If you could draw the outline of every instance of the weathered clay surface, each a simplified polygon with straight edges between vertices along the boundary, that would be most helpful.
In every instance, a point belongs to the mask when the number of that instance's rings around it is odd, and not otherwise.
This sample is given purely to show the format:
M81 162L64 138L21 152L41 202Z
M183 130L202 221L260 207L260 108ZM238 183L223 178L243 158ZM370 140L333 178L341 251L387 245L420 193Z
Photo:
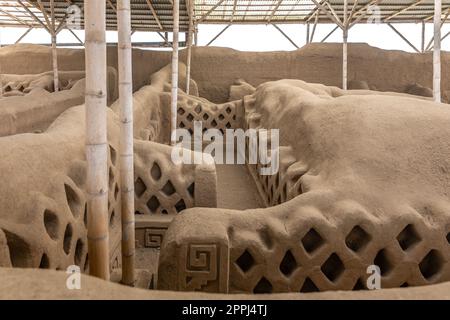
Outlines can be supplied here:
M65 85L64 90L57 92L53 92L53 73L49 72L35 75L2 75L2 81L7 84L4 85L4 97L0 99L0 136L5 136L23 133L29 133L44 132L62 112L70 108L84 103L85 87L85 83L84 79L85 73L80 71L75 71L71 72L59 72L61 86ZM108 101L111 102L117 100L117 72L112 68L108 68Z
M294 79L260 85L255 95L244 99L247 122L251 128L280 129L281 151L281 168L279 174L272 177L261 177L259 184L270 208L242 211L191 209L175 219L168 232L161 251L158 288L187 291L267 293L282 292L305 292L364 288L368 276L366 267L377 264L382 270L382 288L426 285L450 280L450 197L450 130L448 126L450 111L447 106L405 96L359 91L344 92L337 88L308 84Z
M0 203L0 266L21 268L64 269L74 264L86 271L88 266L86 228L87 224L85 178L86 172L85 153L85 111L82 105L65 110L42 134L21 134L0 138L0 169L4 183L0 189L3 193ZM153 77L153 84L139 90L134 96L137 139L135 144L136 200L136 212L141 216L137 224L137 241L145 248L158 248L171 219L184 209L196 206L214 207L216 203L215 192L215 166L193 165L174 165L170 159L172 148L149 140L162 139L162 115L167 113L166 105L160 103L160 96L164 95L170 68L166 68ZM117 103L108 110L109 172L109 208L111 267L115 269L120 267L120 185L119 162L119 124L117 114L113 111L118 109ZM150 128L153 135L140 139L140 133ZM72 90L85 85L81 79ZM34 92L20 99L30 99L34 97ZM203 189L202 185L209 186L208 193ZM17 98L9 97L2 100L9 101ZM61 92L48 95L56 96ZM202 184L196 189L196 183ZM85 88L78 88L82 93ZM51 117L47 114L47 122ZM45 89L35 89L40 92ZM25 112L24 116L31 115Z
M67 273L62 272L39 270L5 269L0 268L0 299L25 299L52 300L56 299L67 300L154 300L230 300L230 295L218 294L154 291L130 288L83 275L81 279L81 290L66 290ZM438 285L414 288L351 292L332 292L301 294L297 293L265 295L235 295L231 298L237 300L341 300L437 300L450 300L450 283Z
M192 53L192 77L197 82L200 96L216 103L223 103L229 100L230 90L236 79L244 79L253 86L258 86L266 82L283 79L299 79L312 83L319 83L339 87L342 83L342 45L337 43L312 43L296 51L264 52L242 52L228 48L208 47L194 47ZM349 48L349 81L365 81L371 90L404 92L407 86L417 83L425 87L432 88L432 53L422 54L383 50L361 43L350 43ZM0 56L9 62L1 68L7 73L42 73L52 69L51 48L32 45L7 46L0 50ZM149 84L149 76L169 64L171 60L171 52L133 49L133 81L136 89ZM58 52L60 70L84 70L84 50L60 48ZM442 73L442 96L448 101L450 90L450 83L447 72ZM110 46L108 50L108 65L117 68L117 48ZM449 53L442 51L442 69L448 71L450 60ZM181 50L180 61L186 62L186 50ZM180 76L185 73L180 71Z

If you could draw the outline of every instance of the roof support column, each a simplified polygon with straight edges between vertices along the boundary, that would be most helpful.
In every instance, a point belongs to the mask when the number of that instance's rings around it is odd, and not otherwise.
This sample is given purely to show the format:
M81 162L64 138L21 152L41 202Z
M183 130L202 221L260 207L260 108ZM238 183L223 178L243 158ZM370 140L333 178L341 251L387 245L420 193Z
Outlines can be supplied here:
M172 146L176 144L177 115L178 95L179 65L178 67L179 59L179 0L173 0L173 41L172 64L172 87L171 110L171 128L172 132L171 136L171 140Z
M86 147L87 169L87 189L88 199L87 203L88 221L88 243L89 265L90 275L106 280L110 280L109 255L108 183L108 153L107 130L106 81L107 77L106 58L106 1L99 1L85 0L85 29L86 39L85 43L86 85L85 101L86 115Z
M129 286L134 286L136 280L135 275L135 217L134 194L134 146L133 123L133 94L132 63L131 22L131 11L130 0L118 0L117 5L118 49L119 91L120 117L120 162L121 184L121 209L122 231L122 283Z
M306 44L309 44L310 40L310 24L311 23L307 22L306 27L307 28L306 33Z
M424 53L425 51L425 39L426 29L426 25L424 21L422 21L422 27L421 44L421 52Z
M191 69L192 51L193 29L194 28L193 23L193 1L189 1L187 2L188 6L189 24L187 39L187 58L186 79L186 92L189 96L190 92Z
M435 102L441 102L441 24L442 8L442 4L441 0L435 0L434 3L435 10L434 15L434 38L433 71L433 88L434 98Z
M348 0L344 0L344 21L343 26L344 24L343 31L343 67L342 72L343 86L342 86L344 90L347 90L348 78Z
M58 65L57 44L57 36L55 24L55 15L54 4L54 0L50 0L51 12L51 26L49 26L51 31L52 54L52 61L54 77L54 91L57 92L59 91L59 78Z

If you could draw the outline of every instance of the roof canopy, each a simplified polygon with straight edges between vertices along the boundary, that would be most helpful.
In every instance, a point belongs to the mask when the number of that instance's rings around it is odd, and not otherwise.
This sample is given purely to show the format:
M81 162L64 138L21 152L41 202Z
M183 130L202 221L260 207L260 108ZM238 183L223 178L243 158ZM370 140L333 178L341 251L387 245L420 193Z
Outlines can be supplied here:
M194 7L193 19L198 24L282 24L295 23L299 24L312 23L336 23L344 20L344 0L180 0L180 31L188 31L189 13L188 7L191 2ZM351 23L365 23L370 19L383 23L406 23L433 22L434 0L348 0L348 7L347 12L351 19ZM50 0L24 0L10 1L0 1L0 26L41 28L45 26L50 14ZM172 0L131 0L132 12L132 28L136 31L172 31ZM56 20L62 25L68 14L67 10L69 6L76 5L83 11L83 0L54 0ZM107 4L107 29L116 30L116 0L105 0ZM442 0L443 12L446 21L450 7L450 0Z

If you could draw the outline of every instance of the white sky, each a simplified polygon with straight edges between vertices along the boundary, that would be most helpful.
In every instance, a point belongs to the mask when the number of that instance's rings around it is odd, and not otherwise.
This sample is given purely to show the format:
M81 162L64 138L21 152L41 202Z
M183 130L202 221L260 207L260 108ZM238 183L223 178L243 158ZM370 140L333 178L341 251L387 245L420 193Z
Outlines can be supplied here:
M244 51L262 51L295 50L294 46L277 30L272 25L233 25L220 36L212 45L228 47ZM370 45L384 49L402 50L412 52L415 51L407 44L392 30L387 25L361 24L353 27L349 34L349 42L366 42ZM395 27L400 31L420 50L421 44L421 24L396 24ZM306 43L306 25L279 25L282 30L300 47ZM205 45L218 33L223 29L224 25L199 25L199 45ZM14 43L25 30L16 28L0 28L0 41L2 45ZM22 43L50 43L50 37L47 32L41 29L34 29L22 41ZM132 40L136 42L153 41L162 41L156 33L135 33ZM319 43L335 26L331 25L319 25L316 31L314 41ZM58 35L58 43L73 43L77 41L66 29ZM339 28L326 42L342 42L342 32ZM433 24L427 24L426 33L426 44L431 40ZM118 41L116 32L107 32L107 41L112 42ZM450 51L450 36L442 44L443 50ZM450 25L443 25L442 36L450 31ZM84 31L75 31L80 38L84 41ZM184 35L181 35L180 40L184 41Z

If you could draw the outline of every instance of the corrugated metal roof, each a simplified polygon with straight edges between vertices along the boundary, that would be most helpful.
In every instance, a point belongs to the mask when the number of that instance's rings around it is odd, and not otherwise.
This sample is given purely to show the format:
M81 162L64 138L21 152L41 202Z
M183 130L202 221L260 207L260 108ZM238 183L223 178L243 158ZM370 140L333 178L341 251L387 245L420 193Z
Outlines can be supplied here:
M344 0L316 0L327 12L316 7L315 0L180 0L180 30L183 32L188 30L189 18L186 4L192 1L194 6L194 20L199 24L265 24L272 23L276 24L297 23L335 23L337 19L344 22ZM380 22L398 23L432 21L434 10L434 0L348 0L348 13L353 23ZM44 0L9 0L0 2L0 26L23 27L42 27L46 22L42 9L50 16L50 0ZM172 31L172 0L131 0L132 12L132 28L136 31ZM71 5L76 5L83 9L84 0L55 0L55 14L58 25L67 17L67 8ZM116 0L105 0L107 4L107 28L111 30L116 29ZM443 12L443 19L450 10L450 0L442 0Z

